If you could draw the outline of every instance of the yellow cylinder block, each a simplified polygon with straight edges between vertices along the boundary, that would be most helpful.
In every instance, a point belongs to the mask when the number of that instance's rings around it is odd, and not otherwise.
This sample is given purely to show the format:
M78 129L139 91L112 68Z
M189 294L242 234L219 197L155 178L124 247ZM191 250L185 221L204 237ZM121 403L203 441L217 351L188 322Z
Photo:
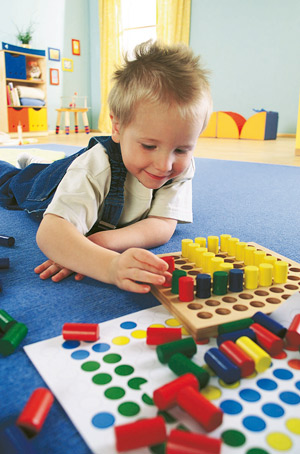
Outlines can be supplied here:
M221 263L220 266L220 271L225 271L229 273L230 270L233 269L233 263L223 262L225 263Z
M228 250L228 239L232 237L231 236L230 234L221 234L220 237L220 250L223 252L227 252Z
M265 287L270 286L272 285L273 271L273 265L265 263L261 263L259 266L259 285Z
M256 250L257 249L253 246L246 246L244 250L244 262L246 266L250 265L254 265L254 253Z
M282 284L286 282L287 281L288 271L288 263L283 261L279 261L279 260L274 263L274 283L278 284Z
M236 253L236 245L239 241L239 239L237 238L230 238L229 237L227 246L228 252L228 256L230 256L235 257Z
M206 245L206 238L204 237L196 237L194 241L196 243L200 246L198 247L204 247L205 249Z
M207 248L205 247L199 247L195 249L195 263L197 267L202 268L204 263L203 256L204 253L207 252Z
M251 289L255 289L258 287L259 277L259 268L255 266L249 266L251 265L247 266L246 266L244 270L245 274L245 288L251 290Z
M249 356L252 358L255 364L255 370L259 373L263 372L270 367L271 363L271 356L267 353L260 347L251 339L246 336L242 336L236 340L236 344Z
M208 252L210 251L203 253L203 272L206 273L212 274L212 270L211 261L214 256L215 258L215 254L212 252Z
M236 254L235 256L237 261L241 261L244 262L244 250L247 245L247 243L243 242L237 242L236 245Z
M193 240L191 239L182 239L181 243L182 249L182 257L183 257L187 258L188 256L188 244L193 243Z
M211 264L212 274L217 271L221 271L220 265L223 263L224 263L224 259L220 257L213 257L211 260Z
M195 252L198 247L199 247L198 244L194 243L190 243L189 245L188 243L188 258L190 262L195 263Z
M264 251L260 251L256 250L254 253L254 264L255 266L259 266L263 262L266 255L266 252Z

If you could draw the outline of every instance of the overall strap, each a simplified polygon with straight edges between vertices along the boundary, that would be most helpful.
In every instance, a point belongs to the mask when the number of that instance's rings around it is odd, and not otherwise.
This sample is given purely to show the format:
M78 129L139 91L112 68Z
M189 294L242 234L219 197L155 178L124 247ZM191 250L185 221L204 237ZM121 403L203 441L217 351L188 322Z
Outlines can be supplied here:
M105 137L93 137L94 142L92 146L99 142L104 147L109 158L111 170L111 180L109 192L104 201L103 209L101 219L98 219L88 234L90 235L99 231L115 229L120 219L124 204L124 187L127 170L124 165L121 154L120 145L114 142L111 137Z

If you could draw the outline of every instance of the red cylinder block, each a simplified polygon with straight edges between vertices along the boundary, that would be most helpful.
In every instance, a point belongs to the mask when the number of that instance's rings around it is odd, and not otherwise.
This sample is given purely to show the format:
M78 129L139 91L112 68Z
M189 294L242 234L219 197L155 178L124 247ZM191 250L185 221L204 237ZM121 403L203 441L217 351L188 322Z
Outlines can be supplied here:
M300 314L297 314L293 319L286 333L285 337L288 343L288 345L299 348L300 344Z
M189 302L194 300L194 279L191 277L187 276L183 276L179 278L179 300L183 302Z
M172 274L175 269L175 260L173 256L165 256L160 258L165 261L168 265L168 269L167 271L172 275ZM170 278L166 278L166 280L164 284L162 285L165 287L171 287L172 283L172 276L169 277Z
M95 341L99 339L99 325L95 323L65 323L63 326L62 335L65 340L74 340L91 341Z
M231 340L229 340L220 344L219 349L224 354L240 369L242 378L246 377L250 375L254 372L255 368L255 364L252 358L251 358Z
M179 327L172 328L158 327L148 327L147 329L147 333L146 344L149 345L158 345L170 342L181 339L182 337L182 329Z
M165 422L162 416L152 418L139 420L135 422L117 426L114 428L116 440L116 448L118 452L121 452L146 447L164 442L167 438Z
M187 386L178 392L176 400L177 400L177 404L191 416L208 432L212 431L222 424L223 417L223 411L219 408L214 405L206 398L202 394L191 387Z
M166 454L220 454L221 450L222 440L220 439L209 437L206 435L197 433L189 432L173 429L170 433L167 443L166 450Z
M253 323L249 328L255 332L256 338L258 344L268 353L273 356L276 356L283 351L283 347L284 345L283 340L261 325L257 323Z
M26 436L32 437L38 433L39 433L49 412L54 400L52 393L46 388L37 388L31 395L23 410L17 419L16 424L28 435Z
M191 374L192 373L187 373L155 390L153 394L153 399L156 406L161 410L165 410L175 405L176 403L176 399L178 392L186 386L190 386L197 391L199 390L199 382L195 375Z

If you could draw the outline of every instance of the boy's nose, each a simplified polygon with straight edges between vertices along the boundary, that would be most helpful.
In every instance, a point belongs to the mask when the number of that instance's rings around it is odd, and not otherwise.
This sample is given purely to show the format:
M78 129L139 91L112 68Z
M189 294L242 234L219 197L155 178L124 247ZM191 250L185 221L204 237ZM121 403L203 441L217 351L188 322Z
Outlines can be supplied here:
M170 154L171 153L162 153L158 155L156 160L154 164L156 169L160 172L163 173L167 173L171 171L172 169L173 164L173 160Z

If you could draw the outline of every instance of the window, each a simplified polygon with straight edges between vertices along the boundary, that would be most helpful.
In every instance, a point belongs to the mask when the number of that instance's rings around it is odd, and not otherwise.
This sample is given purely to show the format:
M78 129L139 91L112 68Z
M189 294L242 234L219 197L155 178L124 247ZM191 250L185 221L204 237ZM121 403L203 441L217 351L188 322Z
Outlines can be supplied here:
M143 3L139 0L121 0L121 12L120 41L120 49L123 54L128 53L129 58L130 57L135 46L140 43L151 39L156 40L157 35L156 32L156 0L143 0Z

